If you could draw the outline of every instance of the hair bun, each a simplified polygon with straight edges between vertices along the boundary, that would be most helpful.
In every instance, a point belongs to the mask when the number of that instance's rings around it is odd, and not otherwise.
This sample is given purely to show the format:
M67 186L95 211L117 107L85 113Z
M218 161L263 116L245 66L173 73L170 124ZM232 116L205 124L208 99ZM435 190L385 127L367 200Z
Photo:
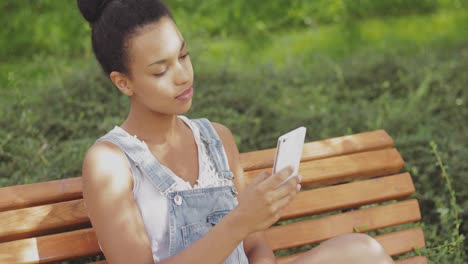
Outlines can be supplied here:
M99 17L104 9L108 3L112 1L113 0L77 0L78 7L81 13L85 19L91 23L95 22Z

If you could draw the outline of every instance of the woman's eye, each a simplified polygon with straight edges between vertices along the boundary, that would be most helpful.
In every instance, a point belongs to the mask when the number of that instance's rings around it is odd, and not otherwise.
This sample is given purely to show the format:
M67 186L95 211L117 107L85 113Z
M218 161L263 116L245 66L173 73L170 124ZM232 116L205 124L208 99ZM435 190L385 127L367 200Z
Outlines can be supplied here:
M164 71L160 73L152 74L157 77L161 77L165 75L167 71L166 69L165 71Z
M184 59L188 57L190 55L188 52L184 54L180 57L180 59Z
M165 75L168 70L167 69L162 72L154 74L153 75L157 77L161 77ZM190 55L188 52L184 54L179 57L179 60L183 60L189 56Z

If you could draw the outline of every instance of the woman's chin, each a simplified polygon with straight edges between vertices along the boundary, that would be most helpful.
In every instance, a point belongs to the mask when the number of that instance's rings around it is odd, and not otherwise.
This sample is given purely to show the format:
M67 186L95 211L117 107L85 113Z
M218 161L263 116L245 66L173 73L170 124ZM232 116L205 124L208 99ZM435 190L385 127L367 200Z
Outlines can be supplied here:
M178 109L177 113L174 114L179 115L187 113L191 108L192 104L192 100L189 100L186 102L182 105L181 104L180 110Z

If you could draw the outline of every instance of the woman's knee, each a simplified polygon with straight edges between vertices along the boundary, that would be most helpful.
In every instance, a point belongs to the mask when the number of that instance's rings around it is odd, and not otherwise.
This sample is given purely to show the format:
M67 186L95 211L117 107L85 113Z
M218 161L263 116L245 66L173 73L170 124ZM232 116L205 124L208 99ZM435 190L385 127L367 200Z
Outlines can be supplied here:
M329 263L364 264L386 264L393 263L391 257L387 255L381 245L376 240L369 236L364 234L352 233L354 234L347 234L335 237L324 242L315 248L311 250L294 261L294 263L321 264Z
M393 263L392 259L388 255L380 244L375 239L368 235L364 234L356 233L347 234L336 237L334 242L337 243L337 247L339 247L341 252L351 259L356 260L356 263Z

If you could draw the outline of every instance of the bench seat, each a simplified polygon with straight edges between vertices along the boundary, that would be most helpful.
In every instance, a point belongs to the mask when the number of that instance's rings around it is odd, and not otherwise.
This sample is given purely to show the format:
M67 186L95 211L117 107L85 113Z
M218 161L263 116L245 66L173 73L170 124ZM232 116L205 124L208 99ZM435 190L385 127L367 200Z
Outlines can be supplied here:
M286 209L280 221L266 231L266 235L271 246L277 254L279 263L288 263L301 254L303 250L320 242L338 235L355 232L362 232L371 234L380 242L388 254L397 257L425 246L424 234L416 222L421 219L418 201L407 197L415 192L410 173L402 171L404 161L393 145L393 140L384 130L374 131L306 143L304 147L301 163L300 172L303 177L302 190ZM0 188L0 263L48 263L82 258L101 254L95 234L89 221L82 197L82 184L81 177ZM241 154L241 162L245 172L242 180L243 184L248 184L256 174L263 170L271 171L275 149L266 149ZM397 260L398 264L418 264L427 263L427 258L422 256L414 256Z

